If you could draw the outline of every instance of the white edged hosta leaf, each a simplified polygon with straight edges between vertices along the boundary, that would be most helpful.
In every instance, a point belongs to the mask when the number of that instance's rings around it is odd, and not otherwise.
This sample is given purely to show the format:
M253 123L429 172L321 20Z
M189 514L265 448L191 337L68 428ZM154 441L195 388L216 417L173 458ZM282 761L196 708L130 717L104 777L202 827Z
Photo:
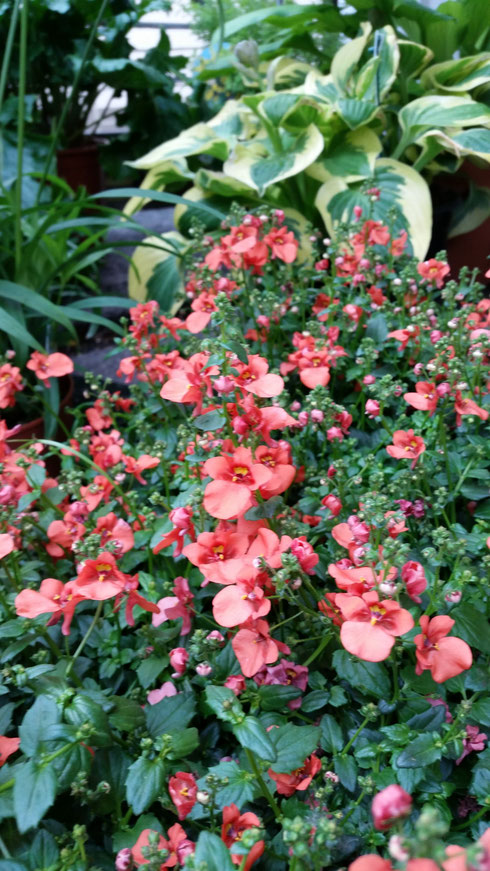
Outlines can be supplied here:
M424 73L421 80L422 86L426 89L444 91L452 93L466 93L479 86L487 84L490 80L490 52L482 53L432 65Z
M230 177L227 173L200 168L196 174L194 179L196 187L207 193L213 194L224 197L239 197L256 198L256 193L253 188L235 178Z
M259 111L262 116L276 126L280 125L284 116L297 104L300 99L298 95L285 92L273 93L265 96L263 100L260 102Z
M483 127L476 127L463 130L449 131L429 130L416 140L416 144L423 145L423 150L419 162L424 165L442 150L452 153L460 160L466 157L478 158L486 163L490 163L490 129Z
M348 132L339 134L333 138L321 157L307 169L307 174L319 181L326 181L332 176L340 176L348 183L360 180L371 176L374 170L376 158L380 154L382 147L380 140L371 128L364 126Z
M355 129L370 122L375 116L379 109L375 102L349 97L338 98L336 106L338 112L350 129Z
M192 180L194 174L189 170L185 159L182 159L166 160L152 167L146 174L140 185L141 188L147 190L163 190L167 184L178 181ZM123 213L128 216L132 215L136 212L140 211L149 201L147 198L135 196L130 198L124 206Z
M279 90L285 88L293 88L303 84L306 77L314 68L308 64L288 56L278 56L269 64L267 72L267 87L270 89Z
M271 153L264 141L255 141L246 145L239 143L223 167L225 173L252 187L261 195L271 185L289 177L297 175L315 161L323 149L324 142L323 137L315 125L311 125L296 137L283 136L283 151Z
M336 226L340 222L352 221L354 217L354 206L360 206L365 216L385 223L389 222L395 236L403 230L407 232L409 245L415 257L422 261L428 249L432 230L432 206L429 188L422 176L411 167L389 158L380 158L376 163L374 172L370 179L363 184L357 183L349 186L343 179L333 176L321 186L317 193L315 204L320 213L330 235L334 235ZM366 187L377 187L380 192L379 198L373 202L369 196L363 192Z
M306 96L302 96L291 107L285 114L282 119L282 127L292 133L298 133L313 124L323 132L328 129L333 115L333 111L330 107L319 102L312 97Z
M403 131L403 137L406 142L413 141L422 133L424 128L463 128L490 124L490 108L465 96L430 95L413 100L401 109L398 118Z
M360 36L347 42L336 53L331 64L331 73L334 83L340 92L346 94L350 92L349 86L354 73L362 55L366 47L372 32L372 26L364 21L361 25L362 32Z
M192 220L198 220L207 232L216 229L219 225L220 219L209 212L206 207L214 207L222 213L226 214L229 208L229 204L228 200L229 194L225 198L195 185L186 191L185 196L186 203L180 203L175 207L174 214L174 224L177 230L185 236L188 236ZM195 206L189 204L195 202Z
M321 73L315 70L306 77L302 90L305 95L315 97L315 99L332 105L340 98L342 93L335 83L332 75L328 75L322 76Z
M427 46L408 40L398 39L398 45L400 53L399 72L399 76L404 78L405 80L416 76L430 63L434 56L432 51Z
M395 32L390 25L373 32L373 55L364 65L355 78L355 94L361 99L373 101L377 104L389 91L397 75L400 57L400 53Z
M131 161L129 165L136 169L149 170L167 161L198 154L207 154L221 160L225 160L229 150L229 141L224 138L209 124L199 123L187 129L173 139L166 141L135 161Z
M173 304L176 298L180 298L184 287L183 277L182 260L180 255L184 253L188 246L188 241L177 232L173 231L161 236L151 236L145 239L145 244L137 246L132 256L128 279L128 291L130 298L143 303L149 298L157 300L163 311L173 313ZM158 287L153 279L156 269L159 269ZM162 273L165 266L165 274ZM150 287L153 292L149 293Z

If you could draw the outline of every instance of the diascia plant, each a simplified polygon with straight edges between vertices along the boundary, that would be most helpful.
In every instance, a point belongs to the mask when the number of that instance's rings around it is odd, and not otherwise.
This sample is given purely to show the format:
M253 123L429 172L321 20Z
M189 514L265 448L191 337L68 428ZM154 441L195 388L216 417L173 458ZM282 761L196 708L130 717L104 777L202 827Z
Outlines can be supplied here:
M187 303L173 318L162 315L153 301L131 309L119 372L130 388L116 393L94 376L87 379L87 396L69 438L23 443L0 421L0 552L2 633L0 721L0 871L187 868L196 871L320 871L323 867L356 871L458 871L490 868L489 834L484 821L490 805L488 580L490 533L490 457L488 452L490 303L470 274L453 281L443 255L420 263L405 254L406 238L356 209L357 224L340 230L335 244L311 235L312 259L298 263L298 243L279 210L251 214L235 211L218 236L201 238L186 285ZM0 386L11 413L21 376L11 355L0 367ZM49 455L59 458L56 477L46 471Z

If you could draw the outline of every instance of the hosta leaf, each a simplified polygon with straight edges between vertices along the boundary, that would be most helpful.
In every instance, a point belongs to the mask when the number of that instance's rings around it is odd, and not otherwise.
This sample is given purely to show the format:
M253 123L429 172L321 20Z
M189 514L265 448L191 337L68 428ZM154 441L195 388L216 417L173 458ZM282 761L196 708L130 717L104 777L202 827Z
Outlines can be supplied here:
M490 108L484 104L474 101L470 97L454 96L429 95L413 100L401 109L398 116L405 142L413 141L421 133L423 128L471 127L486 124L490 121Z
M368 127L362 126L355 130L340 134L329 143L321 157L306 170L307 174L320 181L326 181L331 176L341 176L347 183L357 181L371 176L375 167L375 160L381 150L381 142L374 132Z
M359 206L375 220L391 223L395 236L403 230L408 232L408 240L414 254L419 260L423 260L428 248L432 232L432 205L428 186L422 176L411 167L391 159L383 158L376 161L375 171L368 182L380 190L380 196L373 204L371 198L362 193L360 184L347 185L344 179L333 176L320 187L316 197L315 204L321 215L330 234L334 236L336 224L340 221L352 221L354 216L354 207ZM394 222L388 219L395 206L398 215Z
M422 74L421 85L428 90L448 91L453 94L459 92L466 93L479 86L488 83L490 79L490 54L487 52L456 59L432 65Z
M298 174L317 159L323 149L323 137L315 125L311 124L307 129L302 132L295 138L291 137L283 151L272 153L264 142L253 141L249 144L238 144L230 157L224 165L224 172L255 189L261 194L272 184Z

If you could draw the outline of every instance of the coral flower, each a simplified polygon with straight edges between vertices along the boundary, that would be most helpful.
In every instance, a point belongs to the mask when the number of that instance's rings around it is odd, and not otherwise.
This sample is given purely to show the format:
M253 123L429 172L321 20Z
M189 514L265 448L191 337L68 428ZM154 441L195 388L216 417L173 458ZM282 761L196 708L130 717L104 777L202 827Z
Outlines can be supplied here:
M211 516L221 519L230 519L242 514L255 504L254 491L268 483L272 477L272 472L263 465L254 461L250 449L239 447L234 452L232 456L223 456L211 458L205 462L203 468L204 474L215 479L207 485L204 495L204 508Z
M420 276L427 281L435 283L436 287L440 289L443 286L445 277L449 274L450 268L447 263L437 260L431 257L428 261L417 263L417 270Z
M0 559L2 559L13 551L14 551L15 547L14 541L12 537L9 533L0 533Z
M196 803L197 785L194 777L191 773L183 772L178 772L169 779L168 789L171 799L177 810L179 821L184 820L190 812Z
M158 613L155 613L152 619L152 625L157 627L168 620L182 618L183 622L181 632L182 635L190 633L191 627L191 617L195 614L192 604L194 597L189 588L187 578L179 577L175 579L173 590L175 595L170 597L164 597L157 602L158 609Z
M52 614L48 625L55 624L62 615L63 617L62 634L68 636L76 605L84 598L76 588L74 582L63 583L59 580L51 578L46 578L41 583L39 591L24 589L18 594L15 600L16 613L20 616L32 619L47 613Z
M218 624L227 628L231 628L244 623L247 619L263 617L269 613L271 606L270 600L266 598L263 589L255 584L255 574L252 570L247 578L243 572L237 584L228 585L219 591L213 600L213 616Z
M249 541L247 536L230 530L225 531L205 532L198 535L196 542L188 545L182 551L184 555L191 563L199 568L207 581L213 581L219 583L234 583L240 570L244 568L245 562L244 557L248 548Z
M73 361L67 355L57 352L49 355L45 355L37 351L34 351L26 365L27 368L33 371L40 380L44 381L46 386L50 386L49 377L60 377L72 373L74 369Z
M347 871L394 871L390 861L383 858L377 854L367 854L360 857L350 864Z
M22 376L19 368L8 363L4 363L0 368L0 409L5 409L14 406L16 401L16 393L24 389Z
M272 259L277 258L286 263L291 263L296 259L298 248L298 243L294 236L293 232L288 231L286 227L282 227L278 229L275 228L266 235L263 240L271 249L272 253Z
M252 812L247 812L241 815L238 808L234 803L229 806L224 806L222 813L222 822L221 837L226 846L232 850L233 844L241 841L243 832L251 828L260 827L261 823L259 818ZM260 840L254 844L249 853L243 867L243 871L248 871L254 861L262 855L265 845L264 841ZM234 864L241 865L244 855L231 852L232 860Z
M292 796L297 791L303 791L307 789L313 778L321 769L321 760L313 754L305 761L302 767L288 774L279 773L269 769L267 773L276 783L277 792L288 797Z
M233 366L238 372L238 376L233 376L233 380L236 386L240 388L246 393L250 393L261 398L272 398L278 396L282 391L284 387L284 382L282 377L268 372L269 365L266 359L256 355L249 355L247 364L238 362Z
M377 592L371 591L359 597L346 594L337 594L335 603L345 621L342 625L340 635L342 644L346 650L364 660L372 662L378 662L388 658L395 641L395 637L400 636L411 630L414 625L413 618L408 611L400 607L398 603L392 600L386 600L380 601Z
M11 738L4 736L0 736L0 768L6 763L7 759L19 749L20 743L20 737L15 737Z
M243 673L247 677L253 677L264 665L276 662L280 650L289 654L290 650L285 644L273 640L269 634L269 627L267 621L259 619L255 621L250 620L240 629L232 641L232 647L239 662Z
M168 830L168 840L160 835L156 846L160 850L167 850L169 854L168 858L161 864L160 869L172 868L183 863L186 855L194 851L194 844L188 838L181 824L177 823ZM131 850L133 860L136 866L145 865L149 864L150 860L145 858L142 852L142 848L149 846L149 836L153 831L150 829L144 829L139 836L137 841Z
M402 787L397 784L391 784L376 794L372 802L371 809L374 825L377 830L384 831L388 829L398 820L410 814L412 807L412 797Z
M429 669L435 682L440 683L458 675L471 667L473 660L471 649L467 643L458 637L446 637L456 622L448 616L441 615L430 619L425 615L420 618L422 633L413 638L416 645L416 674L420 674L425 670Z
M466 398L462 398L462 394L459 390L456 394L455 408L456 416L456 425L459 426L461 425L462 416L467 415L478 417L486 422L489 416L489 412L476 404L472 399Z
M429 410L429 416L434 415L439 397L435 385L429 382L417 382L415 388L416 393L405 393L404 398L407 403L413 407L420 410Z
M411 467L413 469L419 456L425 451L425 444L422 438L415 435L413 430L411 429L406 431L398 430L393 433L393 444L387 446L386 449L390 456L397 459L409 459L413 460Z
M114 555L109 552L102 552L96 560L86 560L74 583L78 594L86 598L101 601L111 598L123 592L128 577L117 568Z

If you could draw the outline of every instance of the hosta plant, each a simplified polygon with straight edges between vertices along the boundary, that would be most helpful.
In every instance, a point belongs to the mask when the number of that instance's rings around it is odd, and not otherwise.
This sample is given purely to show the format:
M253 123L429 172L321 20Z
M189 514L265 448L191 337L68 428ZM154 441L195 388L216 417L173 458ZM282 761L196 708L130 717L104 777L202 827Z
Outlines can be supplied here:
M374 31L370 23L363 23L360 35L343 45L334 55L328 75L294 58L276 57L259 80L259 88L238 100L229 100L212 120L194 126L130 164L146 173L142 189L160 189L171 183L190 184L186 197L223 207L227 199L254 206L262 202L285 210L301 223L301 216L325 227L331 236L341 222L352 219L355 206L372 211L374 218L389 224L395 233L408 231L408 249L422 261L427 252L432 232L432 202L428 184L435 174L454 172L466 157L487 164L490 158L490 111L486 97L490 80L490 56L484 52L456 60L432 64L433 53L426 46L398 36L391 24ZM176 228L186 237L191 213L207 220L197 206L194 210L177 209ZM133 197L126 207L129 214L142 205L142 197ZM458 232L465 232L467 225L460 215ZM487 214L481 207L473 227ZM372 206L370 202L372 189L380 192Z
M134 306L127 321L120 372L130 386L124 395L90 376L71 438L13 445L4 422L0 423L0 606L1 624L0 763L1 871L66 871L186 868L196 871L320 871L323 867L356 871L463 871L489 868L489 835L484 822L489 806L488 596L490 493L488 430L490 304L469 274L452 281L443 255L423 262L408 256L406 236L356 210L357 224L339 231L336 242L311 234L313 258L298 264L298 243L279 210L234 213L218 235L195 239L195 257L186 281L187 307L169 318L154 301ZM62 463L56 479L46 473L46 459L55 452Z

